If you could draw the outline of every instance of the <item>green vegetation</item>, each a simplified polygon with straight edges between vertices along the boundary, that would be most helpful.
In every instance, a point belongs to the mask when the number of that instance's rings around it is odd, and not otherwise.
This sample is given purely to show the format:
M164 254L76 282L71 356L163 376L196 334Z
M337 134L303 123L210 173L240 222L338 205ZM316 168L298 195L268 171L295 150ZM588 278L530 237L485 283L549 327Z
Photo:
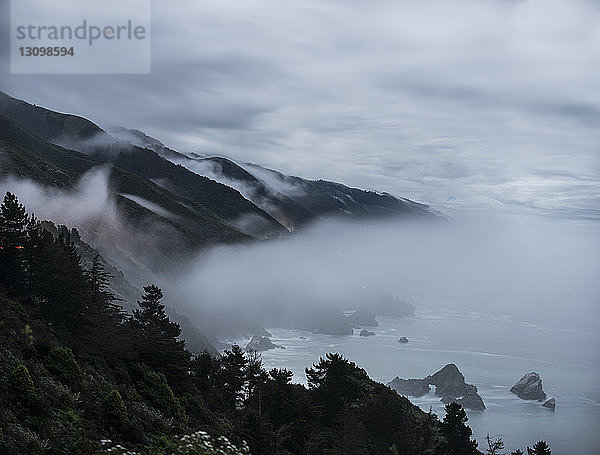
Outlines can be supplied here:
M40 222L27 214L14 195L7 193L0 211L0 454L85 454L106 453L153 455L178 453L199 455L222 454L459 454L478 453L463 408L455 403L446 406L446 417L442 423L431 413L427 414L385 386L370 379L364 370L337 354L329 354L306 371L309 387L291 383L292 373L284 369L265 370L258 354L245 354L237 345L218 358L207 353L194 357L186 350L179 326L166 316L159 287L148 285L132 316L124 313L107 287L110 278L96 258L88 269L83 268L67 230L48 232ZM547 454L539 442L530 454Z

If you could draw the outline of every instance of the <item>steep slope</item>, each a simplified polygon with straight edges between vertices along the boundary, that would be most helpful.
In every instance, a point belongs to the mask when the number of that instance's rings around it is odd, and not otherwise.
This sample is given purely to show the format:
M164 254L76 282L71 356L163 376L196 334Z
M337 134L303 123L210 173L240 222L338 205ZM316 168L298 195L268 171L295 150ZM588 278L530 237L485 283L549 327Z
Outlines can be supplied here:
M191 204L200 204L218 216L250 235L260 238L283 234L285 229L294 230L320 217L341 216L353 218L397 216L411 216L428 217L432 215L426 206L385 193L367 191L324 180L309 180L286 175L254 164L239 164L225 157L182 154L165 146L162 142L138 130L119 128L106 132L97 125L82 117L54 112L13 98L0 91L0 114L9 117L50 142L83 152L98 161L111 163L153 181L179 197L187 199Z
M146 179L113 165L110 169L110 185L118 211L118 218L129 228L124 230L139 237L150 231L161 230L164 235L155 236L154 248L148 249L146 244L128 250L126 241L112 244L115 252L122 252L121 260L130 261L140 253L144 259L143 263L150 267L159 266L163 268L171 265L172 261L191 256L198 248L217 242L235 242L251 239L224 222L203 206L175 195ZM82 176L102 163L81 153L65 149L50 143L26 130L8 118L0 117L0 176L12 175L34 181L46 186L71 190ZM102 225L93 226L77 226L87 238L110 240L102 231ZM140 264L128 267L120 264L125 269L139 268Z
M253 164L247 164L246 168L255 175L283 193L287 193L295 201L305 207L316 216L320 217L324 216L339 215L356 218L364 217L413 216L429 217L433 216L428 210L427 206L402 198L397 198L387 193L381 193L348 187L342 184L323 180L310 180L292 176L288 176L276 171Z
M250 235L261 238L274 234L282 234L286 229L267 213L242 196L237 190L195 173L160 156L153 150L137 146L129 142L118 139L110 135L93 123L80 117L51 111L10 97L0 91L0 114L10 118L42 139L61 146L81 152L99 162L111 163L138 176L151 180L175 195L188 201L194 206L199 205L209 210L218 217L245 230ZM242 223L247 219L251 219L252 223Z
M138 146L150 148L164 158L181 165L192 171L210 178L236 189L246 198L268 213L281 224L291 230L316 219L316 216L303 206L292 199L269 186L264 182L230 159L223 157L206 157L195 154L187 155L171 149L158 140L140 131L123 128L114 128L111 133Z
M239 164L225 157L211 156L203 156L196 154L185 155L167 147L157 139L151 137L140 131L118 128L112 133L137 145L150 148L163 157L187 168L237 189L247 198L270 214L282 224L292 230L323 216L342 216L354 218L396 216L431 216L427 206L405 199L395 197L389 194L363 190L324 180L309 180L286 175L254 164Z

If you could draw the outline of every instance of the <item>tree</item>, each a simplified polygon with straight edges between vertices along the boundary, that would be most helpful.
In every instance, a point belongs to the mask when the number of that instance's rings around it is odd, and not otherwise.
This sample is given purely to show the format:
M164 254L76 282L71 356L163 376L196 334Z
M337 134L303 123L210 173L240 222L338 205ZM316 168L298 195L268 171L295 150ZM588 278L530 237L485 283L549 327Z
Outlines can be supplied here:
M178 324L170 320L166 314L162 302L163 294L160 288L154 285L144 287L143 299L137 302L140 308L134 311L132 323L138 339L138 351L143 360L151 367L163 373L173 386L178 386L189 371L190 354L185 349L185 344L184 340L178 340L181 330Z
M462 406L455 402L445 405L446 414L441 425L443 434L445 438L445 442L443 445L444 453L448 455L459 455L478 454L476 441L471 440L472 431L470 427L466 425L468 418L466 413Z
M551 451L549 446L548 445L545 441L541 440L536 443L533 447L534 448L527 447L527 449L528 455L551 455Z
M516 450L512 452L511 451L511 455L523 455L523 451L519 449Z
M430 447L432 442L435 431L436 425L438 421L436 416L433 412L431 407L425 418L422 425L422 429L423 437L421 447L421 453L425 453L425 450Z
M493 438L489 433L486 435L486 439L488 446L486 450L486 455L505 455L500 451L504 449L504 443L502 437Z
M26 267L24 247L26 239L26 228L28 221L28 217L24 207L13 193L7 192L0 207L0 287L5 288L9 295L21 296L22 291L25 287L25 281Z
M278 386L283 387L291 382L293 376L293 372L285 368L281 369L274 368L269 371L269 374Z
M219 360L215 357L205 351L197 356L191 361L190 370L194 384L204 398L207 399L213 391L219 368Z
M83 324L81 332L85 347L92 351L101 351L111 355L115 354L119 357L131 358L133 349L133 339L130 333L123 324L126 316L121 306L116 303L119 299L108 288L112 276L105 271L99 255L95 255L91 268L84 273L86 283L85 296L85 304L83 310Z
M230 351L226 349L220 360L218 380L225 402L231 409L235 409L236 405L244 397L244 388L246 381L246 368L248 361L242 349L235 343Z
M326 418L330 419L345 407L360 397L364 390L364 383L369 379L366 371L357 366L354 362L350 362L341 355L336 353L327 353L325 359L321 358L318 364L313 364L313 368L306 368L307 381L310 389L315 390L315 395L320 404L324 406L324 413Z

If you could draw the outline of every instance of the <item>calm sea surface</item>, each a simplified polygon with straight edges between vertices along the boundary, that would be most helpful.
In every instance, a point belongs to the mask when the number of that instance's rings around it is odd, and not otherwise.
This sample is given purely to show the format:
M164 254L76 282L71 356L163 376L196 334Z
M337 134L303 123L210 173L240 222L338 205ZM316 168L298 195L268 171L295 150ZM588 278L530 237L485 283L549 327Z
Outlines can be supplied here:
M543 439L549 442L553 454L593 454L600 452L600 333L553 329L501 315L484 314L447 308L436 312L420 311L412 318L378 318L379 327L369 328L377 335L367 338L358 336L358 329L353 336L338 336L316 335L309 332L272 328L272 341L287 348L263 352L265 367L285 367L294 372L294 382L306 383L304 368L311 365L327 352L341 353L366 370L373 379L385 383L397 376L404 378L422 378L437 371L448 363L456 363L468 382L477 386L487 408L484 412L468 411L469 421L481 450L485 449L485 433L503 437L508 452ZM541 407L541 403L522 400L509 392L509 388L530 370L537 372L542 376L545 393L557 400L556 412ZM410 399L426 411L432 406L438 416L443 417L443 404L432 394L426 397ZM411 341L405 345L398 342L399 336L406 336ZM244 347L247 340L237 340Z

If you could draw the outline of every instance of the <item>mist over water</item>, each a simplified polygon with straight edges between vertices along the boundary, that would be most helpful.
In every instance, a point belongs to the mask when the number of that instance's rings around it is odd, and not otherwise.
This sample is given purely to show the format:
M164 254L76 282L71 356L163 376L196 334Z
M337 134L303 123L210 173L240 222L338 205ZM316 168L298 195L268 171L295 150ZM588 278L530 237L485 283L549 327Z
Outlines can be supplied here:
M431 223L401 221L353 223L329 220L286 239L241 247L220 247L198 259L193 270L175 282L171 291L199 326L206 314L226 314L231 322L241 317L246 321L269 320L269 312L285 311L298 306L311 312L316 304L350 310L360 289L369 288L387 291L417 306L417 316L397 319L379 317L374 337L318 335L305 331L267 327L273 335L272 341L287 348L263 352L266 366L292 369L295 382L305 382L304 370L327 352L340 352L362 367L375 379L386 384L396 376L420 379L442 368L446 363L456 363L468 382L477 385L488 409L482 413L469 411L470 424L482 450L486 433L504 437L508 449L524 448L540 439L549 440L554 454L591 453L600 441L594 428L600 418L600 358L600 331L597 327L600 286L596 277L600 264L600 238L597 225L541 220L498 220ZM556 413L541 407L541 403L524 401L509 392L511 386L530 370L541 374L548 397L557 397ZM411 399L427 411L430 407L443 418L443 405L436 396ZM232 338L228 341L245 346L249 339ZM398 343L399 336L408 336L409 345Z
M600 285L596 279L600 258L599 228L594 224L580 224L542 220L517 221L496 219L492 221L464 221L433 223L417 221L359 222L325 221L285 239L261 242L253 245L218 247L201 255L189 271L175 279L170 290L178 301L190 311L200 314L217 309L246 317L253 313L260 322L269 311L285 311L296 306L331 305L343 310L353 309L358 291L363 289L387 292L413 303L419 309L435 310L437 301L446 302L466 310L503 315L553 328L596 331Z
M469 412L469 423L481 445L487 432L503 437L510 451L542 439L549 441L554 453L591 453L600 442L595 427L600 418L600 358L600 331L597 326L600 289L596 271L600 270L600 228L595 222L577 222L543 218L503 218L484 215L468 219L429 221L417 220L351 221L336 219L320 221L285 238L231 246L217 246L201 252L196 260L158 277L167 303L186 315L205 333L245 345L248 340L234 337L249 326L266 327L273 335L272 341L287 348L262 353L266 367L287 367L295 373L294 381L305 382L304 370L327 352L339 352L365 369L373 379L386 383L395 377L420 378L433 373L448 363L456 363L468 382L476 385L487 406L486 412ZM25 181L3 181L0 186L10 190L41 217L76 226L112 219L119 225L104 169L87 174L72 193L52 191ZM269 324L283 315L314 312L320 309L352 310L363 299L386 292L416 305L416 316L397 319L380 317L375 337L315 335L307 331L285 329ZM520 400L507 390L524 374L533 370L541 374L547 395L558 400L555 414L536 403ZM427 411L431 407L442 418L444 406L432 395L411 400ZM405 346L396 340L405 335L411 342Z

